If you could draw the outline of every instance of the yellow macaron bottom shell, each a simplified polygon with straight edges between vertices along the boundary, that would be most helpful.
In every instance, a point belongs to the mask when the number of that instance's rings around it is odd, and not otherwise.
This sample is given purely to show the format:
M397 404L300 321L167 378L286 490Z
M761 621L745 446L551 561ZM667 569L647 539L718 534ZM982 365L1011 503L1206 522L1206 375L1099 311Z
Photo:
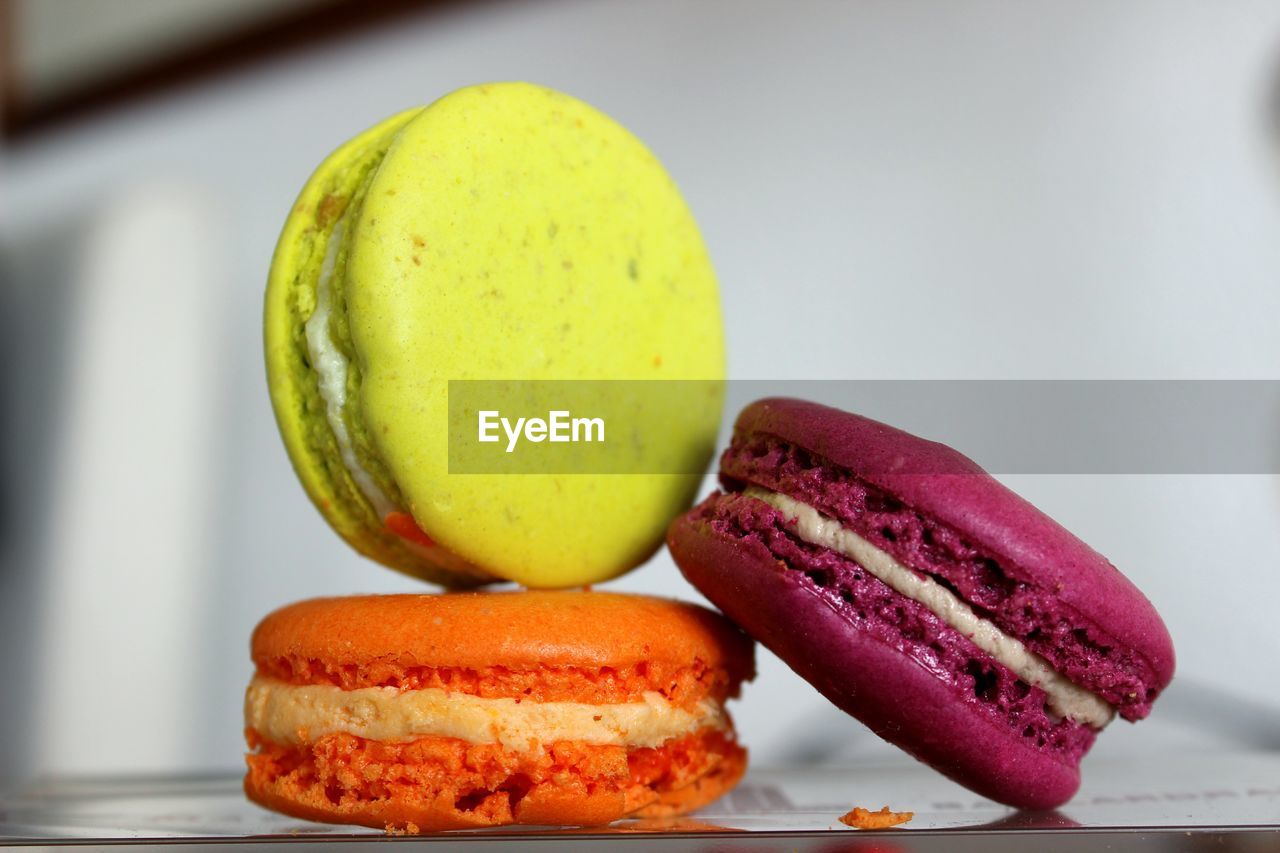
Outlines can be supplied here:
M388 566L451 587L473 586L494 579L438 548L427 549L389 532L343 461L340 446L326 416L326 406L307 345L305 327L316 308L318 278L336 228L343 243L348 243L341 225L349 221L372 175L395 135L421 108L414 108L391 117L342 145L317 168L299 195L282 231L272 262L264 305L264 339L268 385L276 421L294 469L308 496L337 533L361 553ZM401 500L398 489L373 454L361 425L345 413L360 459L397 503ZM352 355L344 324L335 321L330 330L333 345L349 359ZM337 253L336 269L345 264L346 244ZM358 384L358 374L349 377Z
M461 90L431 105L400 132L369 186L345 271L347 317L362 370L360 410L416 521L432 539L482 569L531 587L568 587L606 580L643 562L659 547L667 523L691 503L701 479L694 474L450 474L448 467L448 379L723 379L725 366L721 316L714 272L690 212L672 181L649 150L613 120L567 95L527 84L497 84ZM714 447L720 407L714 406L699 426L642 437L646 442Z

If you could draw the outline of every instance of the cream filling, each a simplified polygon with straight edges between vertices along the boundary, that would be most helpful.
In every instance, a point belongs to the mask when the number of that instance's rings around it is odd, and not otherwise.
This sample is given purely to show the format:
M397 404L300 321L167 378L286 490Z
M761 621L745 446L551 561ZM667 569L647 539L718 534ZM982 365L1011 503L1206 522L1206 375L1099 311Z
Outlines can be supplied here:
M707 727L725 729L728 723L719 702L704 698L691 711L673 705L656 692L646 692L642 702L615 704L522 701L512 698L485 698L433 688L403 691L389 686L346 690L330 685L296 685L256 675L245 693L245 724L273 743L303 744L333 733L347 733L371 740L404 742L427 736L453 737L475 744L496 743L514 751L532 751L559 740L600 745L652 747Z
M810 506L787 496L752 486L744 493L768 504L795 520L794 534L805 542L833 550L854 561L899 593L920 603L1030 685L1038 687L1045 692L1049 709L1059 716L1100 729L1111 721L1115 711L1105 700L1074 683L1058 672L1042 657L1032 652L1019 640L1004 633L991 622L980 617L962 600L941 584L900 564L890 555Z
M316 371L320 396L324 400L327 419L339 447L342 461L360 490L382 519L397 508L358 459L344 418L344 411L347 401L348 360L332 341L329 328L332 314L332 278L345 227L344 221L340 219L329 236L318 278L315 309L305 325L305 335L312 368Z

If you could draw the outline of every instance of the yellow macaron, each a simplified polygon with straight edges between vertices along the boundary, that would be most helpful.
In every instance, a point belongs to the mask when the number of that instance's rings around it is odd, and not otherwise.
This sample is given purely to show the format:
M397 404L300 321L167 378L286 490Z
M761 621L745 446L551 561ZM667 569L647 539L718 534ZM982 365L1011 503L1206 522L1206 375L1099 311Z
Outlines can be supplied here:
M276 249L266 294L265 341L270 392L281 434L302 484L331 525L359 551L393 568L452 587L508 579L533 587L568 587L604 580L640 564L659 546L667 522L690 504L700 479L697 473L451 473L449 462L449 384L450 380L721 380L725 372L722 324L714 272L692 216L669 175L646 147L611 118L567 95L523 82L462 88L428 106L399 113L347 142L320 165L296 201ZM678 426L643 437L662 455L709 457L719 422L721 400L715 395Z

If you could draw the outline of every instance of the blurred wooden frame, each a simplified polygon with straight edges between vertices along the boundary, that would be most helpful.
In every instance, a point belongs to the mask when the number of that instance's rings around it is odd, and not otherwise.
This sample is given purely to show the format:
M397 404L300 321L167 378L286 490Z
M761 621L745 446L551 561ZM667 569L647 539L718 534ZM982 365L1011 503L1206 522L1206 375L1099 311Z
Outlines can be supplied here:
M15 49L17 0L0 0L0 134L8 141L21 141L54 126L164 91L169 91L320 42L336 39L407 14L479 4L482 0L324 0L313 6L289 12L192 46L170 57L104 79L40 103L25 94Z

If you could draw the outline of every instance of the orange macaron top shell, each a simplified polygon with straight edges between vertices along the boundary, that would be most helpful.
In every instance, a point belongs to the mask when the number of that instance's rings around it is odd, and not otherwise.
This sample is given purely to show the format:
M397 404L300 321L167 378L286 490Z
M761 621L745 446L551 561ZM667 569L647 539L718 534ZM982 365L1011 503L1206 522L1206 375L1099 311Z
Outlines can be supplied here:
M535 701L638 702L645 692L657 691L676 704L686 704L708 695L720 700L737 695L742 682L754 676L752 642L734 626L706 608L659 598L602 592L532 591L527 592L379 595L311 599L286 606L267 616L252 634L252 658L260 674L297 684L332 684L347 689L388 686L406 689L440 687L478 696L528 698Z

